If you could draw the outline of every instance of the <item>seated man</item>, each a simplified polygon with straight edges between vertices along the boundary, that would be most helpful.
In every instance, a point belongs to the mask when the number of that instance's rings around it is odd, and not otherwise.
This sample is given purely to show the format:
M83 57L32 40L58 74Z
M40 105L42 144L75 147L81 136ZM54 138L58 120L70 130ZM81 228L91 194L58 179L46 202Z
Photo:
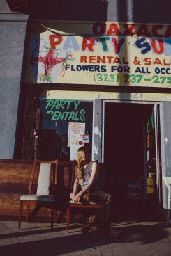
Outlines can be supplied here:
M96 223L98 229L102 231L106 231L106 232L110 230L110 213L111 195L105 192L100 190L98 186L98 172L97 163L94 161L90 161L89 153L85 147L80 147L77 152L77 162L75 174L75 181L73 187L73 191L70 195L70 198L75 202L86 201L86 197L87 199L88 197L89 201L99 203L103 205L103 210L99 212L97 216L93 215L88 217L82 231L84 232L88 231L89 228Z

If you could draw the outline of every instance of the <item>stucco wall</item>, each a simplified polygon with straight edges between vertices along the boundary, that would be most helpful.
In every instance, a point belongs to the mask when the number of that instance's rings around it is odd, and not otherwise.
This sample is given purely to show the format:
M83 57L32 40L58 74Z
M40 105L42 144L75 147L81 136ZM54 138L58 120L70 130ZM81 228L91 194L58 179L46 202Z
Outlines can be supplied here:
M0 3L0 11L1 15L3 13L10 13L10 11L7 3L6 0L1 0Z
M15 135L17 119L17 112L19 95L23 56L24 41L25 37L26 25L27 18L25 16L15 13L11 13L6 2L1 0L0 5L0 159L12 159L13 155L15 139Z

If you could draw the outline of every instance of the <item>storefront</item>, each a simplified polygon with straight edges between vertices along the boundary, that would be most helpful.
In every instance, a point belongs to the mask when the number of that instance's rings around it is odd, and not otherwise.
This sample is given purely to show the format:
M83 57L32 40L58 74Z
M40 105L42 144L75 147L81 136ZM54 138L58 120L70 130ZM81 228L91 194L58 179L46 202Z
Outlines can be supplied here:
M145 199L152 195L167 209L167 197L168 193L161 179L171 175L171 171L168 164L170 151L167 147L170 138L168 121L171 116L170 96L171 76L171 49L170 45L171 25L121 23L113 22L53 22L33 21L29 23L26 41L22 84L23 88L20 119L18 129L18 134L15 155L25 159L32 159L37 157L48 158L59 158L65 160L71 160L75 159L77 149L83 145L87 145L91 152L92 159L104 162L107 170L107 188L117 200L140 195L141 199Z

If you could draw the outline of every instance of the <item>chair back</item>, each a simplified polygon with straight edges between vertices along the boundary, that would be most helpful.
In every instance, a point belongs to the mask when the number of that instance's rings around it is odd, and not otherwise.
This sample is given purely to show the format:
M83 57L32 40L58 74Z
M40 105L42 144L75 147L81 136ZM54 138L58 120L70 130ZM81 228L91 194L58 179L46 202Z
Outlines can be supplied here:
M34 162L33 168L32 168L30 181L29 186L29 194L45 195L49 195L49 188L51 184L53 184L57 183L57 172L58 160L47 161L43 161L39 160L36 159Z
M58 168L58 172L57 177L58 185L62 187L64 187L70 190L72 189L73 180L74 178L75 168L74 161L67 161L63 160L65 161L59 161Z

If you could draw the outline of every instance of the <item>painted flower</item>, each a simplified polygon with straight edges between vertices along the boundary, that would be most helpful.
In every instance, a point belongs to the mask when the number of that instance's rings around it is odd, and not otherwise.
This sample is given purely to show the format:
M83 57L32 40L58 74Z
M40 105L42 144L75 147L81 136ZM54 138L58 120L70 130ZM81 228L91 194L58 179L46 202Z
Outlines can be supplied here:
M50 74L54 66L59 64L62 63L62 76L64 75L65 71L65 65L67 61L68 60L72 60L72 54L70 53L66 53L66 57L61 57L55 56L55 50L50 48L46 56L39 56L37 61L44 64L45 74L41 75L40 79L44 81L47 80L45 81L51 82Z

